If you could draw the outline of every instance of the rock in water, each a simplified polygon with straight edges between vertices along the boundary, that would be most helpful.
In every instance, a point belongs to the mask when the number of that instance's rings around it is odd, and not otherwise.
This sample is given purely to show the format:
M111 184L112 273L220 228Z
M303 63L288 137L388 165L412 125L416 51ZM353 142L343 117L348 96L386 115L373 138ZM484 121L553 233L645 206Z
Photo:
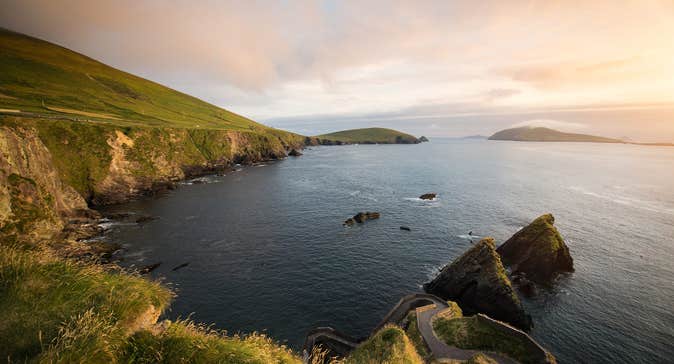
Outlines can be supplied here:
M295 149L293 149L287 154L290 156L297 157L302 155L302 153Z
M359 212L351 218L348 219L342 224L346 226L350 226L356 223L363 223L367 220L377 219L380 217L380 213L376 212Z
M437 194L435 193L428 193L421 195L419 198L423 200L432 200L436 198Z
M541 216L515 234L497 249L504 263L510 267L513 274L525 273L527 279L537 283L547 284L561 272L574 272L573 261L568 248L558 231L554 226L554 218L552 214L547 214Z
M496 251L493 238L485 238L478 243L453 262L445 266L434 280L424 285L425 291L447 300L456 301L465 312L472 313L483 313L495 319L507 322L524 330L528 330L532 327L531 318L525 313L520 301L507 276L499 256Z

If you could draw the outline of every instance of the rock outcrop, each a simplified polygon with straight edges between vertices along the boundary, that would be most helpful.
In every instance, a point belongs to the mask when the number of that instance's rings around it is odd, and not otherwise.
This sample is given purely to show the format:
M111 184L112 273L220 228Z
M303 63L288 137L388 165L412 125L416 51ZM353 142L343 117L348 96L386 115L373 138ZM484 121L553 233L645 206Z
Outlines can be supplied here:
M560 234L554 226L554 218L552 214L547 214L541 216L515 234L497 249L504 263L511 268L513 275L526 275L526 279L543 284L547 284L561 272L574 272L573 261L568 248Z
M302 155L304 155L296 149L291 149L289 153L288 152L288 156L298 157Z
M423 200L432 200L436 198L437 194L435 193L425 193L427 194L422 194L419 198Z
M429 139L427 138L428 137L422 136L419 138L419 142L429 142Z
M368 220L377 219L380 217L380 213L376 212L359 212L351 218L347 219L343 224L343 225L348 226L350 226L356 223L363 223Z
M483 313L489 316L526 330L532 327L531 318L525 313L520 301L507 276L499 256L496 252L493 238L485 238L478 243L453 262L444 267L434 280L424 285L425 291L445 299L455 301L468 313Z

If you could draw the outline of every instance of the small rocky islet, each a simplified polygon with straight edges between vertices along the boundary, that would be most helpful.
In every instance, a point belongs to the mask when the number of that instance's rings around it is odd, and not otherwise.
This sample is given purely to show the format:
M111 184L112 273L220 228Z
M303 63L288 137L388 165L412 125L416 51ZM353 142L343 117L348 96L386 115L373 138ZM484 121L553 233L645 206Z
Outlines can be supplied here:
M490 238L484 238L461 256L443 268L438 276L430 282L424 285L425 291L447 300L456 301L463 310L472 313L483 313L495 319L507 322L521 329L528 330L532 327L532 320L525 312L519 298L506 274L505 269L496 251L494 239Z
M520 276L539 284L548 285L560 274L574 272L573 261L568 248L559 232L554 225L555 220L553 214L546 214L539 217L527 226L520 230L504 243L497 248L497 252L499 253L504 264L510 266L513 276Z
M351 226L357 223L361 224L368 220L380 219L380 213L378 212L360 212L358 213L352 217L344 221L343 226Z

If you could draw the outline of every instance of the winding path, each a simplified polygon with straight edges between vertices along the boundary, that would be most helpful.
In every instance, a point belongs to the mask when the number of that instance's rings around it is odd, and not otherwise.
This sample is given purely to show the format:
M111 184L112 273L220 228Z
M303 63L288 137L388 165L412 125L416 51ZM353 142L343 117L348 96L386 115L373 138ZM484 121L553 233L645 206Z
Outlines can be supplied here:
M433 329L433 320L436 315L449 307L444 301L442 304L435 304L423 307L416 308L417 320L417 327L423 339L430 351L433 358L437 360L446 359L463 361L468 360L475 355L479 353L489 357L500 364L517 364L517 362L509 358L493 353L476 350L467 350L448 345L437 337Z
M412 294L404 297L393 307L372 332L374 334L388 324L400 324L410 311L416 310L417 318L417 327L434 360L458 360L463 361L468 360L476 354L481 353L500 364L518 364L514 360L498 354L476 350L467 350L448 345L437 337L433 329L433 321L436 315L449 307L447 302L434 295L426 294ZM309 356L314 345L324 345L334 353L345 356L363 342L365 339L355 339L329 327L320 327L309 332L304 345L304 355L305 363L308 362Z

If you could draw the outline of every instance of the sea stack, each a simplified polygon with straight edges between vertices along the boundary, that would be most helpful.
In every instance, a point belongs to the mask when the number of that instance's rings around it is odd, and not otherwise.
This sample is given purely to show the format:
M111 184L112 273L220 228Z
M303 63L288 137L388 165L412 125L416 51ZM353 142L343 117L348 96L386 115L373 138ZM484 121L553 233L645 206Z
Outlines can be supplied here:
M507 276L499 256L496 251L494 240L490 238L484 238L452 263L445 266L434 280L424 285L425 291L445 299L457 302L463 310L470 314L477 313L483 313L495 319L509 323L521 329L528 330L532 327L531 318L525 313L520 301Z
M537 283L548 284L561 272L574 272L573 261L568 248L560 234L554 226L554 218L552 214L546 214L537 218L533 222L516 233L507 241L498 247L497 251L506 265L510 267L513 275L519 275L523 273L527 279Z

